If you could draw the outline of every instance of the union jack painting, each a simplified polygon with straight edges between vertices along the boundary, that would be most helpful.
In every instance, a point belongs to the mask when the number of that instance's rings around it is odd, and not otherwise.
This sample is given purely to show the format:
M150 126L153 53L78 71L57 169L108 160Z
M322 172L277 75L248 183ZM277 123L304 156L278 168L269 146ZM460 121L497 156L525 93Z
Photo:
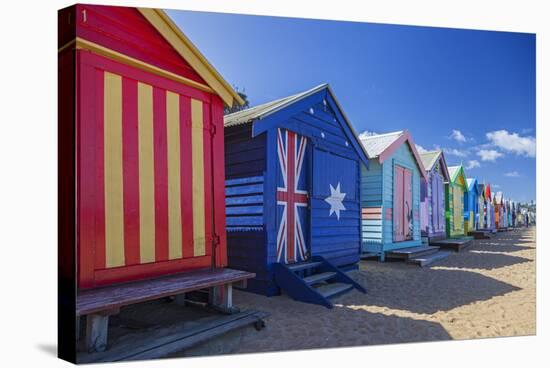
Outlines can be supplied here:
M306 189L306 178L304 160L306 154L307 138L290 131L278 129L277 142L278 159L281 175L277 189L277 202L278 208L279 224L277 236L277 262L291 263L307 259L307 248L302 223L307 220L306 215L308 203L308 193Z

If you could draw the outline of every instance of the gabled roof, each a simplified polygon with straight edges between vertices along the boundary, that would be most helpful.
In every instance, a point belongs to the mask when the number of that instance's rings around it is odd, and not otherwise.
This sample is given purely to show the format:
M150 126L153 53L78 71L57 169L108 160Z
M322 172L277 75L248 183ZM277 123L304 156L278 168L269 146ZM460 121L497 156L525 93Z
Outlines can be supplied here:
M224 127L230 127L253 122L255 120L259 120L292 104L318 92L323 89L329 87L326 83L317 86L309 90L296 94L272 101L253 107L226 115L224 118Z
M276 113L288 107L320 92L326 90L331 99L334 103L337 110L337 114L342 117L349 132L344 129L350 140L353 140L352 144L364 159L367 166L369 157L366 150L360 142L357 134L328 83L324 83L305 91L266 103L244 110L243 110L224 116L224 126L226 128L240 125L259 122Z
M437 162L440 161L440 166L442 167L445 181L449 181L449 175L445 157L442 150L433 150L435 151L430 151L419 153L419 155L426 171L431 171Z
M410 134L407 130L365 137L360 140L366 150L370 159L377 158L380 163L382 163L388 158L405 142L408 144L417 164L422 177L427 180L426 174L426 170Z
M479 184L477 185L478 189L478 193L485 198L486 198L485 184Z
M463 188L466 192L468 189L464 169L462 165L457 165L459 166L454 166L448 167L450 178L450 182L454 184L456 183L457 179L461 176L462 176L464 180L464 184Z
M477 180L476 178L467 178L468 191L470 192L474 191L477 193L479 193L478 189Z
M224 79L196 47L184 34L162 9L138 8L139 11L153 26L170 44L194 69L219 96L228 106L232 106L235 102L243 106L244 102L238 94Z

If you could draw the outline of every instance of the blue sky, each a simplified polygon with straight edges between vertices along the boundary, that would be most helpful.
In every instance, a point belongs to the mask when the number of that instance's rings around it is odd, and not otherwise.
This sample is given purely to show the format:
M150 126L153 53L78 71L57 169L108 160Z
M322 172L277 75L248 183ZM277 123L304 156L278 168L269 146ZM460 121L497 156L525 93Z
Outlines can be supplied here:
M535 35L528 34L389 25L365 23L175 11L167 11L171 17L230 84L245 89L252 106L305 90L324 82L329 82L356 131L380 133L408 129L417 144L426 149L443 148L449 165L464 163L468 177L476 177L492 184L494 190L503 190L505 197L520 201L535 200Z

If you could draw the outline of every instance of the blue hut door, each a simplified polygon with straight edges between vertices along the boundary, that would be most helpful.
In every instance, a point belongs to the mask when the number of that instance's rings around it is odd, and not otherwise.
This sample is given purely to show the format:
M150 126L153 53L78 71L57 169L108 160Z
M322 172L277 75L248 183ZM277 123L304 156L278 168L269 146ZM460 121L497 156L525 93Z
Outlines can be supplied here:
M309 199L308 166L308 139L285 129L278 128L277 137L277 159L279 168L277 178L277 263L293 263L303 261L310 257L310 251L308 242L309 236Z

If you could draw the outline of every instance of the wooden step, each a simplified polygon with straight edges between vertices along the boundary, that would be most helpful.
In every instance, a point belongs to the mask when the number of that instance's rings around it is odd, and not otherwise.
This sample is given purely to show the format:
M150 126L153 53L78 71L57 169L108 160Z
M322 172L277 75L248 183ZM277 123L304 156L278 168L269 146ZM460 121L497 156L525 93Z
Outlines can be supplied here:
M313 284L328 280L336 276L336 272L322 272L324 273L315 274L304 278L303 280L308 284Z
M303 263L290 264L286 266L288 269L295 272L313 268L317 267L322 265L322 262L305 262Z
M465 237L461 238L455 238L447 239L439 241L432 243L433 245L437 246L441 249L452 250L458 252L467 247L473 244L473 238L471 237Z
M435 253L418 257L409 259L405 262L417 265L421 267L424 267L444 258L448 257L452 252L448 251L438 251Z
M414 246L416 247L411 247L396 249L389 251L386 255L386 257L393 258L405 259L409 259L430 254L437 252L439 248L435 246Z
M349 284L341 283L327 283L329 284L324 284L320 286L316 287L316 289L323 297L328 298L336 296L354 288L353 285Z

